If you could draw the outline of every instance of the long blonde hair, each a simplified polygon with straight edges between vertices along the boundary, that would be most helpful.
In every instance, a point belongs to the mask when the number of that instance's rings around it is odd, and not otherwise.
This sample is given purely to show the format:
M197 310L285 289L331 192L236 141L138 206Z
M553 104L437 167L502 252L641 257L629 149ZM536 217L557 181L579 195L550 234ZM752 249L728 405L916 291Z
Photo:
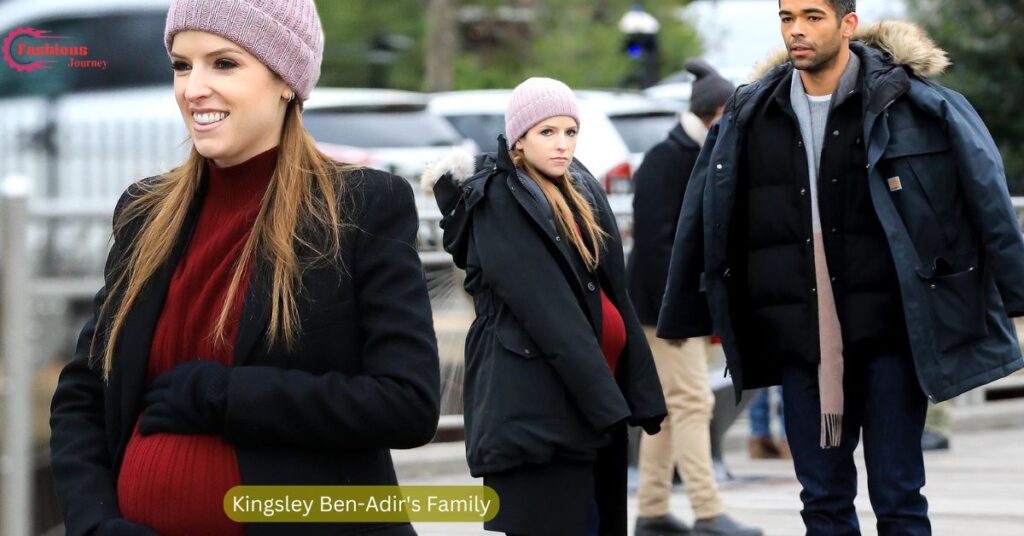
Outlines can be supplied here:
M523 151L513 147L510 151L513 162L517 168L523 169L532 180L537 183L553 210L557 223L568 237L590 271L596 270L600 261L602 247L609 236L597 223L591 206L576 189L573 185L573 180L568 170L561 177L549 178L542 174L527 160ZM579 215L582 225L577 229L574 212ZM582 236L581 231L587 235L587 240Z
M226 344L225 330L231 308L247 270L257 256L267 261L272 273L271 313L268 344L283 341L286 348L293 348L300 329L297 310L297 296L301 289L301 274L306 258L300 260L299 249L310 251L312 261L340 262L342 233L350 224L344 221L339 210L349 168L320 152L301 122L301 103L292 101L286 110L276 166L262 201L251 233L244 245L211 335L217 344ZM90 355L95 357L97 348L102 348L103 376L106 381L113 367L115 346L130 311L145 285L168 258L178 239L190 207L199 189L206 162L193 146L184 164L151 181L140 184L140 195L129 200L114 222L114 236L118 236L130 222L140 219L141 227L128 244L118 245L123 254L121 266L114 267L117 275L100 310L97 321L109 320L110 328L101 339L99 328L93 337ZM115 303L109 298L122 295Z

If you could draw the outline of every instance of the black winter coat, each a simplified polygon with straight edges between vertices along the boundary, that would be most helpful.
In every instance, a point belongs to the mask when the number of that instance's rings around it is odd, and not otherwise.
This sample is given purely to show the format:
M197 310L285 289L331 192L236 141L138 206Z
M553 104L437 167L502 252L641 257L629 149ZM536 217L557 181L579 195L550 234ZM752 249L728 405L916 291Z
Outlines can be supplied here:
M434 182L434 192L443 215L444 247L451 253L457 266L466 270L465 289L473 296L477 315L467 336L464 398L467 458L473 476L498 472L526 464L543 464L557 457L586 461L594 461L597 448L607 443L609 430L628 422L655 434L667 412L650 350L627 295L621 242L616 222L597 181L578 163L573 164L574 185L592 205L598 223L609 236L597 273L589 273L568 241L519 183L502 136L497 157L485 157L472 177L442 169L425 181ZM599 287L603 288L623 316L628 340L613 377L600 347L602 319ZM468 161L452 169L473 170Z
M689 178L700 151L700 145L686 134L681 123L677 124L670 132L667 138L648 151L633 177L634 188L633 205L633 245L627 265L627 276L630 296L641 323L648 326L656 326L668 276L668 271L678 219Z
M757 356L745 363L747 389L781 382L781 364L798 360L816 364L820 359L811 198L807 154L790 98L793 77L782 79L755 104L742 139L735 200L728 239L733 297L733 326L743 355ZM907 347L897 279L886 238L870 200L863 140L863 69L843 76L828 117L817 176L817 196L825 255L847 357Z
M1012 317L1024 315L1024 241L1008 195L1004 169L995 144L977 113L961 95L925 79L943 55L910 24L889 21L865 30L860 38L874 46L857 41L850 45L863 64L863 136L870 202L883 229L900 291L902 312L919 383L932 402L948 399L1024 367ZM755 361L763 357L742 351L757 342L738 340L745 335L735 329L737 294L730 243L744 136L760 101L792 73L792 64L786 63L774 68L758 81L737 90L703 148L684 199L657 336L672 339L709 334L712 327L721 338L738 398L744 388L768 383L778 372Z
M289 352L278 345L269 348L264 338L269 318L269 264L256 259L240 320L229 384L223 435L236 449L242 485L396 485L389 449L414 447L429 442L435 433L439 412L439 363L429 301L422 266L414 246L418 220L410 185L401 178L371 169L347 172L343 216L358 228L343 235L341 261L346 270L323 265L304 271L298 306L302 330L297 351ZM171 256L148 283L130 311L115 350L115 362L108 384L102 380L102 360L90 355L90 341L97 328L96 315L140 225L132 221L114 240L105 268L106 287L95 296L93 317L82 330L74 358L62 371L51 406L51 453L53 470L69 536L87 534L104 519L120 517L115 485L126 445L141 410L152 337L171 278L190 238L203 197L202 190L190 206L189 217ZM365 533L388 535L415 534L409 524L378 525L356 524L246 524L249 535ZM135 184L121 198L115 211L115 221L125 201L139 191Z

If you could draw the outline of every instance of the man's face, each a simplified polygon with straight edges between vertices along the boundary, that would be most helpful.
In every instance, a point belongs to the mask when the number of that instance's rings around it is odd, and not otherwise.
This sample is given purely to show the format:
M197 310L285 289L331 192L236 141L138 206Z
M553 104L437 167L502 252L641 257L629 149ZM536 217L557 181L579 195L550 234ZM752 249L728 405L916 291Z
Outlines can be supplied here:
M795 68L812 73L823 71L834 65L842 47L848 45L848 41L857 25L857 15L851 12L839 20L835 11L826 0L779 0L780 9L779 13L782 35L788 50L789 57Z

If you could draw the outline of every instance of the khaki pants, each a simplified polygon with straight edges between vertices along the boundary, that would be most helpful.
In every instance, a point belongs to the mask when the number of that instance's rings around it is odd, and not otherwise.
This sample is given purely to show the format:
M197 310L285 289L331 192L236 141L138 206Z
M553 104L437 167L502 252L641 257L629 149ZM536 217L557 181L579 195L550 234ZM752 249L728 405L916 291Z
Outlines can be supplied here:
M929 404L924 430L926 431L948 437L951 435L951 423L952 417L950 409L950 402L949 400L935 404Z
M644 326L645 333L652 351L669 412L659 433L653 436L643 435L640 443L639 466L638 515L643 516L660 516L668 513L672 482L673 467L677 467L684 482L686 491L697 519L711 518L724 512L724 506L719 494L712 466L709 428L715 400L708 382L708 337L691 337L680 347L673 347L667 341L656 338L654 327Z

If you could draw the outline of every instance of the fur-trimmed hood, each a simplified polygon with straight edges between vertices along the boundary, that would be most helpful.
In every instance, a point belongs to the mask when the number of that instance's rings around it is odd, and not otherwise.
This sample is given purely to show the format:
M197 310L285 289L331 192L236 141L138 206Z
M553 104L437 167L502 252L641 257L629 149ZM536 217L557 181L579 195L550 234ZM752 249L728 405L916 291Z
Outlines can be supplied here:
M443 175L450 173L455 184L459 185L472 176L475 170L474 156L464 149L456 148L442 158L428 165L420 176L420 186L428 195L432 195L434 186Z
M935 43L919 25L907 21L891 20L865 25L856 31L852 40L881 50L891 55L893 63L907 67L918 78L929 78L941 75L951 63L945 51L938 47ZM752 79L760 78L773 68L789 62L788 51L784 48L780 48L772 53L766 60L758 65Z

